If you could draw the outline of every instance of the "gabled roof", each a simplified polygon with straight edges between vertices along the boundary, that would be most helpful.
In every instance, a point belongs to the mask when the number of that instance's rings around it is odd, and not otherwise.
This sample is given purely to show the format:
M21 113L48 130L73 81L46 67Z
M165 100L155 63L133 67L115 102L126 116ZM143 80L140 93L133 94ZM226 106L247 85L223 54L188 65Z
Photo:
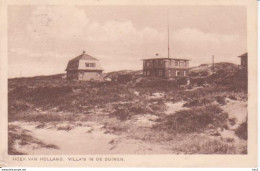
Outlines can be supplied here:
M248 53L245 53L243 54L237 57L247 57L248 55Z
M82 51L84 52L80 55L70 60L70 63L72 61L85 60L97 60L97 59L85 53L85 51Z
M173 58L168 58L164 57L166 58L155 58L141 59L144 60L178 60L187 61L191 61L189 59L185 59Z

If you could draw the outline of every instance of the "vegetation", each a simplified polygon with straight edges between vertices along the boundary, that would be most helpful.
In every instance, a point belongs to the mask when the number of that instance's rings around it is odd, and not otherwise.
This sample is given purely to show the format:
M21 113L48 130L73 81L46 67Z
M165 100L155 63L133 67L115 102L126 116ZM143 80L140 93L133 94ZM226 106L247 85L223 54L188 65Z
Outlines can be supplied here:
M233 64L221 63L216 65L214 74L211 69L199 70L195 68L190 71L192 76L189 87L186 84L188 79L174 79L150 78L142 77L140 71L123 71L107 73L104 81L70 81L62 78L62 74L51 76L43 76L28 78L23 78L9 79L8 84L8 116L9 122L17 121L32 122L36 122L40 124L36 127L40 129L45 127L47 123L71 122L84 121L92 121L101 123L107 131L107 133L111 133L148 142L171 144L171 150L176 153L195 154L215 154L246 153L246 144L242 143L244 147L237 147L233 139L221 139L221 130L228 130L230 125L236 124L235 120L229 117L221 108L227 104L227 98L236 101L247 101L247 76ZM14 149L15 140L24 145L33 143L45 148L56 148L54 146L41 142L30 135L30 133L21 131L17 127L9 126L9 154L23 154ZM147 114L158 117L158 120L152 120L153 126L150 128L135 125L137 118ZM169 115L164 114L167 108L166 102L174 103L184 101L183 109ZM235 130L236 135L243 141L247 141L247 120ZM74 126L67 125L57 127L57 130L70 131Z
M242 139L247 140L248 136L248 131L247 126L248 128L247 122L248 121L244 122L235 130L235 132L239 138L240 137Z
M17 126L9 125L8 130L9 131L8 136L8 154L15 155L23 155L26 153L18 151L15 148L15 141L18 141L19 145L23 146L28 145L32 145L32 144L36 145L36 148L40 148L38 147L45 148L50 148L57 149L59 148L55 145L51 144L47 144L37 139L31 135L30 136L30 132L26 130L22 130L21 128Z
M217 128L227 128L227 123L228 115L221 110L221 108L215 105L210 105L206 106L185 110L178 111L173 115L169 115L162 118L160 123L153 128L158 129L162 129L171 133L187 133L200 132L205 131L207 127L212 129L212 128L216 129Z

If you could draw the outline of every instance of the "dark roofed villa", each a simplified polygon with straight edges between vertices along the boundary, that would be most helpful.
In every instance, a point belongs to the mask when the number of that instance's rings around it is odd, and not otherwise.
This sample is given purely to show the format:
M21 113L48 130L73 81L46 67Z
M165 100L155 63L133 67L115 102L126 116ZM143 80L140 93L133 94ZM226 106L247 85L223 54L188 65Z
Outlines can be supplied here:
M187 59L166 58L165 58L152 58L148 59L143 59L143 75L149 77L163 77L167 78L174 77L187 77L189 74L189 60Z
M143 59L143 75L149 77L162 77L166 78L179 77L187 77L189 74L189 60L187 59L171 58L170 55L170 48L169 23L168 24L168 54L167 58L157 58ZM159 55L157 54L156 54L157 56Z

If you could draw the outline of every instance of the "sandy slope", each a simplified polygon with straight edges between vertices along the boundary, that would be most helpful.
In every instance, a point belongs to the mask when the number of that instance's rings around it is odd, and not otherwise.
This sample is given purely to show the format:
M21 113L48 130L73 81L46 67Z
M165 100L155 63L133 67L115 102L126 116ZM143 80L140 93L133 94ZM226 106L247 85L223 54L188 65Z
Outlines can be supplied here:
M66 155L101 154L140 154L163 153L169 153L169 150L162 146L153 144L148 144L138 140L130 139L116 135L106 133L102 126L92 122L86 123L88 122L82 123L82 126L76 126L69 131L55 129L61 125L56 125L55 127L43 128L34 128L38 125L34 123L16 122L11 123L11 125L15 125L19 126L23 129L30 130L32 136L46 143L56 145L60 149L45 148L29 145L24 145L22 146L17 143L15 145L15 149L16 149L27 154L43 155L48 154L56 155L61 154Z
M236 129L240 124L246 121L248 113L247 108L247 102L241 101L237 101L229 99L227 99L227 104L222 107L223 110L228 113L229 117L230 118L234 118L236 120L236 124L232 126L232 129Z
M103 154L166 154L173 153L172 148L173 144L157 144L137 139L129 138L126 134L120 135L116 135L112 133L107 133L109 132L102 124L97 122L84 121L70 122L64 121L62 122L51 122L44 125L44 127L36 128L41 123L29 122L12 122L8 124L12 126L17 126L22 130L24 130L33 137L46 144L56 145L59 148L48 148L40 146L34 143L22 144L22 146L17 139L15 143L14 148L19 151L28 154L43 155L47 154L56 155L70 155ZM233 130L246 120L247 116L247 103L242 101L236 101L227 99L227 104L221 107L223 110L229 114L229 118L235 118L236 122L230 129L219 131L222 138L232 138L236 144L246 143L238 138ZM131 120L131 125L138 129L142 128L147 129L151 129L158 117L159 116L148 114L134 116ZM183 107L184 101L174 103L170 102L164 103L167 107L165 114L168 115L173 114L179 110L188 109Z

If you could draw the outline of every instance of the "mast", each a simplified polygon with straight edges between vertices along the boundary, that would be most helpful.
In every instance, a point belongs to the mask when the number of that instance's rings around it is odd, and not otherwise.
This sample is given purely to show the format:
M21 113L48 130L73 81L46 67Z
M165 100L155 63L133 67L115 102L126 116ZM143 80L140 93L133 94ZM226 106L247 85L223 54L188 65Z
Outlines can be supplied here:
M169 17L167 12L167 20L168 34L168 58L170 58L170 53L169 40Z
M214 55L212 55L212 70L214 74L215 65L214 67Z

